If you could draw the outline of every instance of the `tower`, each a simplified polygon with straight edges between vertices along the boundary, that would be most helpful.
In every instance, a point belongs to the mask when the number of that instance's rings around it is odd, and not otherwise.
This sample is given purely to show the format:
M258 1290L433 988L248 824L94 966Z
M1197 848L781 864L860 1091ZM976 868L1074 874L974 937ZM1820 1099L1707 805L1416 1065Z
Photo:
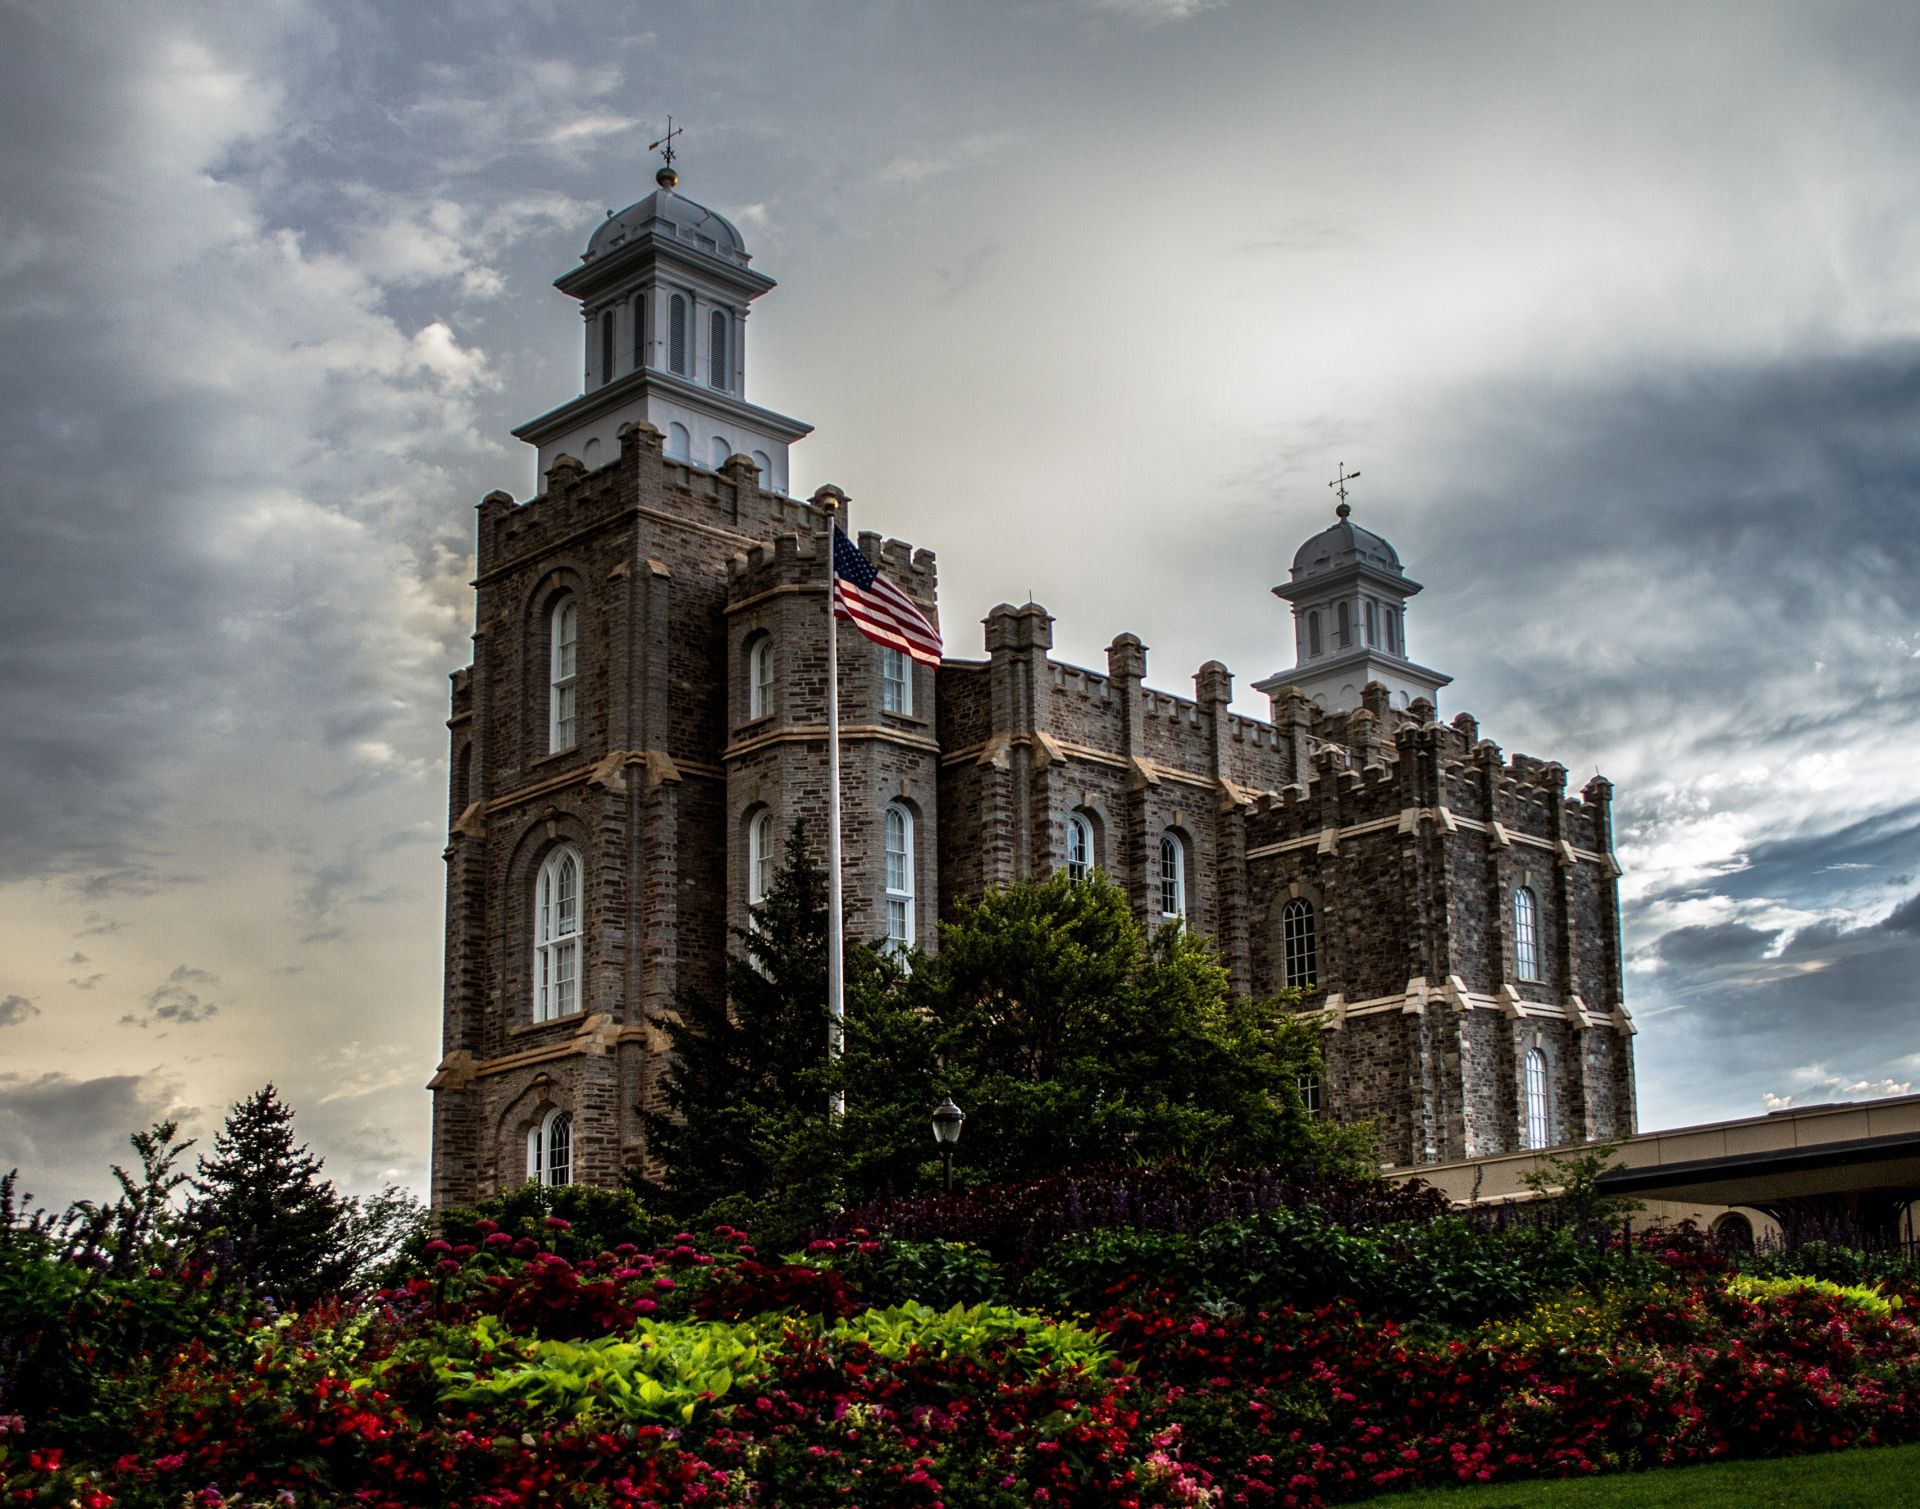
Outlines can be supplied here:
M784 494L789 485L787 446L809 433L811 426L746 401L746 329L750 303L777 285L752 267L744 240L732 222L677 192L678 174L668 166L659 173L660 188L597 226L578 264L553 285L579 303L584 325L583 394L515 429L514 436L539 448L538 471L544 476L560 453L575 455L590 471L612 457L621 424L643 420L661 432L667 457L705 467L719 467L733 454L751 458L763 487Z
M1418 699L1437 706L1439 689L1452 679L1410 660L1406 647L1406 603L1423 588L1405 573L1396 551L1384 538L1351 522L1352 509L1342 494L1335 523L1307 540L1294 556L1289 581L1271 590L1292 606L1296 646L1295 668L1257 684L1261 690L1297 685L1320 710L1343 713L1361 705L1361 693L1370 681L1386 686L1391 706L1402 710Z

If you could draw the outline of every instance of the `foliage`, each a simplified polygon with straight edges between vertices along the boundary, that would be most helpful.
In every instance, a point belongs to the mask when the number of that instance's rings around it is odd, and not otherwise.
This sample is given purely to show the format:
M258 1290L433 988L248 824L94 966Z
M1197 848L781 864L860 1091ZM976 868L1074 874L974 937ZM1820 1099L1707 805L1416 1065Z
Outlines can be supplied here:
M331 1183L321 1177L322 1161L294 1139L293 1113L270 1084L232 1107L209 1155L200 1158L186 1221L192 1241L215 1262L223 1276L283 1303L300 1303L339 1289L351 1279L356 1257L343 1246L350 1208Z
M1001 1306L979 1305L938 1310L914 1301L886 1309L871 1309L856 1318L844 1320L825 1334L829 1343L859 1342L889 1362L902 1362L920 1353L943 1361L960 1357L980 1362L1008 1356L1027 1369L1061 1367L1091 1372L1100 1370L1114 1355L1105 1339L1079 1327L1051 1322Z
M1791 1276L1774 1278L1733 1274L1725 1284L1728 1292L1751 1301L1795 1295L1811 1295L1854 1306L1876 1317L1885 1319L1904 1306L1899 1294L1888 1295L1879 1288L1862 1285L1840 1285L1823 1279Z
M1537 1196L1554 1199L1563 1217L1583 1229L1611 1229L1645 1208L1640 1201L1629 1196L1603 1194L1599 1179L1616 1168L1617 1147L1602 1144L1548 1157L1544 1166L1522 1176L1521 1182Z
M579 1184L545 1185L529 1181L467 1207L443 1208L438 1217L439 1234L450 1244L477 1244L494 1231L546 1241L568 1257L583 1257L624 1245L651 1246L667 1229L663 1222L649 1214L642 1200L633 1192ZM409 1253L416 1263L429 1237L423 1232L410 1244ZM557 1220L565 1224L557 1227L548 1223Z
M975 1245L956 1241L912 1241L889 1237L874 1239L861 1228L844 1240L825 1238L813 1242L799 1262L828 1268L843 1275L874 1305L897 1305L913 1298L942 1309L955 1305L970 1306L1008 1295L1011 1281L1000 1264Z

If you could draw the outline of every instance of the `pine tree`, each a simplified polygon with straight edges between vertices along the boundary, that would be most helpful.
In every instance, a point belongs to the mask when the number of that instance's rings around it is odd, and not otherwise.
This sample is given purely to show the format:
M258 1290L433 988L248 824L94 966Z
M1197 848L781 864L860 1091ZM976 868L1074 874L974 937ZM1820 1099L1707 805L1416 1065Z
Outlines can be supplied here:
M201 1250L230 1275L284 1305L298 1304L339 1288L348 1277L353 1261L345 1249L349 1204L322 1175L323 1162L294 1138L293 1115L271 1083L231 1109L209 1155L199 1160L188 1224Z
M789 834L782 863L750 926L734 933L740 950L728 959L725 999L688 991L677 1000L678 1016L665 1022L673 1053L662 1088L663 1109L645 1114L650 1148L668 1165L668 1187L649 1191L652 1199L687 1217L730 1195L758 1201L782 1188L799 1148L825 1134L826 974L827 901L825 872L812 860L797 822Z

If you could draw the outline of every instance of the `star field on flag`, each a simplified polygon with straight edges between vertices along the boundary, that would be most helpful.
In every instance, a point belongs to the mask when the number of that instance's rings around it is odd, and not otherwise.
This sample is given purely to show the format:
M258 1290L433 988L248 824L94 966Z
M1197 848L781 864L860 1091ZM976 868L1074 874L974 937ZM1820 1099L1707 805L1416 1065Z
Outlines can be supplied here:
M903 652L925 665L939 666L942 651L939 633L901 587L887 580L837 525L834 530L834 614L849 621L871 641Z

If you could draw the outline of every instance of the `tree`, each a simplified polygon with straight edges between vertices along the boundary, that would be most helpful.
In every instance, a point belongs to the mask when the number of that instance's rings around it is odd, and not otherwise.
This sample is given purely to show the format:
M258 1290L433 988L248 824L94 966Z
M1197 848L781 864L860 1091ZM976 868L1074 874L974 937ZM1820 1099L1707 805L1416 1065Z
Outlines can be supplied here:
M209 1155L199 1160L188 1217L189 1229L203 1252L224 1272L285 1305L298 1304L341 1288L352 1274L356 1255L347 1249L350 1205L322 1175L323 1162L295 1139L292 1114L271 1083L231 1109Z
M751 1204L777 1197L802 1221L825 1210L834 1197L831 1157L825 1151L837 1136L824 1115L829 1079L826 1062L827 895L825 871L812 860L798 822L789 833L782 862L749 927L734 930L739 950L728 958L724 998L687 991L665 1024L673 1053L662 1086L663 1109L644 1111L650 1149L667 1165L667 1184L646 1188L649 1202L685 1218L708 1210L721 1200ZM850 976L863 968L857 949L849 949Z

